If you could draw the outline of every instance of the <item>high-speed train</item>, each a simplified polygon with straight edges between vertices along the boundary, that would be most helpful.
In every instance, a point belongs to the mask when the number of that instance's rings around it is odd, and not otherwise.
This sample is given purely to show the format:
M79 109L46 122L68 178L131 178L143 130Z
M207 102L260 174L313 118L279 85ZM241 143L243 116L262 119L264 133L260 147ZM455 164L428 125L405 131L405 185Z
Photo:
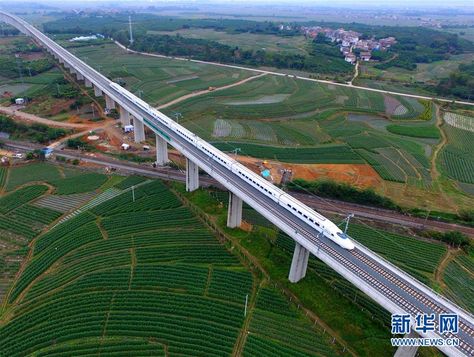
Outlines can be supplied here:
M224 153L217 149L188 130L155 109L148 104L117 84L112 82L110 86L134 103L149 114L160 123L179 135L194 146L203 152L211 159L230 170L256 189L271 199L276 203L332 241L344 248L350 250L354 249L354 245L349 236L343 232L331 221L267 181ZM144 117L145 122L168 139L171 139L161 129Z

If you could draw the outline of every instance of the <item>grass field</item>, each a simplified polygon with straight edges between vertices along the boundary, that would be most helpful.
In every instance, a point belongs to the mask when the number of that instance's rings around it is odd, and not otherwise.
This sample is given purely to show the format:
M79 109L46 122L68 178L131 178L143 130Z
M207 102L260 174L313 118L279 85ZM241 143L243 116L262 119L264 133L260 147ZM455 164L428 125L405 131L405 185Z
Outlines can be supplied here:
M115 185L114 190L122 190L136 184L134 203L129 193L120 194L76 215L37 237L32 236L32 253L22 273L14 283L7 299L7 308L10 318L0 325L1 350L10 356L30 354L41 355L71 355L121 352L130 354L216 356L231 355L237 347L243 355L270 352L277 348L285 355L339 355L338 351L328 335L308 321L280 292L260 287L259 278L251 272L213 236L198 218L160 181L145 182L142 177L129 177ZM39 185L22 188L1 198L6 212L19 221L27 210L32 213L27 219L49 225L62 214L52 210L30 205L32 195L20 193L29 187L44 187ZM95 189L103 183L101 175L83 174L53 181L59 191L69 186L77 187L80 179L87 183L75 190ZM242 328L247 318L252 334L242 346L236 347L246 329ZM244 305L247 294L257 305L249 304L248 315L244 317ZM287 321L296 327L286 332L282 328ZM10 196L24 197L19 207ZM29 251L24 242L22 260Z

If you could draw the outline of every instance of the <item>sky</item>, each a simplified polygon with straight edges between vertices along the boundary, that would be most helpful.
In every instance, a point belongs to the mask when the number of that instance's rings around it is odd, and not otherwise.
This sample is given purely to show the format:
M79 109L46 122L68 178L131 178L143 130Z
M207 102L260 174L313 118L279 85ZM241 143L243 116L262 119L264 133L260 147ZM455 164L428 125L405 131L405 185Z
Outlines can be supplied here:
M472 7L474 10L474 0L400 0L392 1L370 0L333 0L329 1L325 0L180 0L182 1L171 0L114 0L118 2L126 2L164 4L176 3L199 4L218 3L243 4L274 3L283 4L323 6L355 6L359 7L364 6L374 6L379 8L384 7L405 7L409 8L416 7ZM62 3L67 2L75 3L82 2L111 2L111 0L61 0ZM37 2L46 3L57 3L59 0L37 0ZM35 2L35 0L23 0L26 2Z

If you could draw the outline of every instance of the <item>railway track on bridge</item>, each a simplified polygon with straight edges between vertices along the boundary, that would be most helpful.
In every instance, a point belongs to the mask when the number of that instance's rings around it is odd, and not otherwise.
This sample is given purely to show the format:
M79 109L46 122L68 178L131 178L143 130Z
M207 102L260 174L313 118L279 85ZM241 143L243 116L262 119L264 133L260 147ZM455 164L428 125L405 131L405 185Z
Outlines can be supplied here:
M459 314L460 330L456 336L461 342L459 346L437 346L440 350L451 356L474 356L474 320L473 316L413 278L403 271L356 242L353 250L344 249L332 241L320 235L318 231L303 220L299 219L225 166L217 163L208 155L164 125L159 128L150 128L158 135L165 136L174 147L185 155L187 159L200 167L235 195L243 200L295 240L298 245L319 258L386 309L392 313L405 313L413 315L420 313L438 313L446 311ZM22 31L32 36L44 47L83 78L92 83L99 93L105 93L109 99L118 103L140 120L153 122L151 114L131 100L120 91L110 86L111 81L74 56L29 24L17 17L0 12L0 19L18 28ZM419 332L424 337L432 338L451 337L433 332Z

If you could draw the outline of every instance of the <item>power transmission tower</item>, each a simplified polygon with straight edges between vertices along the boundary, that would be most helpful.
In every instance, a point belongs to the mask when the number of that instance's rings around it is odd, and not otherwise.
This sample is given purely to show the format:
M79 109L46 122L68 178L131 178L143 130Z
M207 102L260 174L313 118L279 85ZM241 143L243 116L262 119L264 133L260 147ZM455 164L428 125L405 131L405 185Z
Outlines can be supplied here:
M134 41L133 38L132 25L131 16L129 16L129 30L130 36L129 43L130 41L130 46L132 46Z

